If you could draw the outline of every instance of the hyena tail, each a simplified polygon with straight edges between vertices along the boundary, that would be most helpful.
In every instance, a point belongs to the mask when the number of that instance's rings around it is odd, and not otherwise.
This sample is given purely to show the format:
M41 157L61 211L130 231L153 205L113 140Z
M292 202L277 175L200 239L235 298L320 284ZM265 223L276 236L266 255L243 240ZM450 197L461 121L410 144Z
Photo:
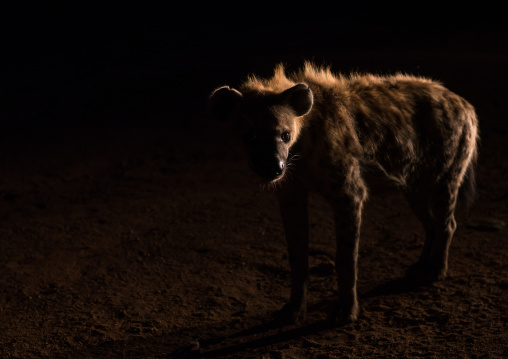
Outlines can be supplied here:
M475 148L473 155L469 163L464 176L463 182L459 190L459 198L465 205L468 210L477 198L476 183L476 177L477 155L477 149Z

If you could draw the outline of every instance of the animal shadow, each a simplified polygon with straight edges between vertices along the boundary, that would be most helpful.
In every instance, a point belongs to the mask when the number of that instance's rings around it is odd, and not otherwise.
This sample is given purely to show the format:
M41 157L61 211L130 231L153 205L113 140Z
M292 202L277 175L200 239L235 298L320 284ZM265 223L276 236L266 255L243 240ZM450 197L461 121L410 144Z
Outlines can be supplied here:
M229 356L239 353L246 350L261 348L271 345L314 334L330 329L332 326L328 321L322 320L299 327L286 330L276 321L260 324L231 335L201 340L186 347L179 349L172 354L171 358L211 358ZM228 345L220 348L207 350L208 348L219 345L224 342L229 341L243 340L241 338L250 338L245 341ZM262 336L257 338L260 333Z
M432 282L418 279L413 277L407 276L405 277L398 278L389 281L378 286L364 293L359 295L359 297L364 299L369 298L381 296L390 295L400 294L418 291L424 287L431 285Z
M321 320L298 327L287 329L283 328L277 321L272 321L253 326L249 328L230 335L226 335L197 341L172 353L171 358L185 359L204 358L209 358L233 356L246 350L251 350L300 338L316 334L333 329L338 329L336 325L327 320ZM400 294L415 291L426 285L426 283L407 277L402 277L382 284L360 295L361 299L394 294ZM329 306L332 302L316 304L308 310L311 311ZM225 346L213 349L223 343L229 343Z

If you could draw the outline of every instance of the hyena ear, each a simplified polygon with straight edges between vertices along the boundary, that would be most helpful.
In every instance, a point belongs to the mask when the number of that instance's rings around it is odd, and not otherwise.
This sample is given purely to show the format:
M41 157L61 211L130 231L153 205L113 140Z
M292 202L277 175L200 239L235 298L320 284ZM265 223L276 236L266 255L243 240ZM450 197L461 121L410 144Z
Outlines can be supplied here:
M208 100L207 107L208 113L211 118L215 120L220 122L224 122L228 119L232 112L239 104L243 96L240 92L228 86L223 86L213 91Z
M313 103L313 95L311 90L306 84L300 83L286 90L281 94L283 101L291 107L294 111L297 116L302 116L308 113L312 107Z

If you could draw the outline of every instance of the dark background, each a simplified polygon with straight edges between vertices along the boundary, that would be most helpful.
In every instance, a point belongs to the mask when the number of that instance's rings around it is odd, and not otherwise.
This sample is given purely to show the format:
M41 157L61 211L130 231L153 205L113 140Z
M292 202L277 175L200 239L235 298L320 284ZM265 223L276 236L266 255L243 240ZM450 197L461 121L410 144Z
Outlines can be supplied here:
M479 52L506 52L506 29L500 8L486 7L472 2L451 8L445 3L418 2L400 6L387 7L379 2L322 2L297 4L288 1L270 3L252 2L230 4L210 2L167 5L135 4L109 5L16 5L3 5L1 28L2 39L1 80L2 85L1 132L11 143L30 134L54 137L66 136L69 131L81 131L99 126L157 126L170 123L175 129L204 128L197 118L202 118L206 96L214 87L227 83L237 83L251 73L268 75L275 64L285 62L291 67L300 66L305 58L332 66L334 71L432 72L415 66L424 63L425 59L414 59L413 63L396 59L369 63L369 54L376 55L410 52L425 56L426 52L436 50ZM362 53L355 57L342 54Z

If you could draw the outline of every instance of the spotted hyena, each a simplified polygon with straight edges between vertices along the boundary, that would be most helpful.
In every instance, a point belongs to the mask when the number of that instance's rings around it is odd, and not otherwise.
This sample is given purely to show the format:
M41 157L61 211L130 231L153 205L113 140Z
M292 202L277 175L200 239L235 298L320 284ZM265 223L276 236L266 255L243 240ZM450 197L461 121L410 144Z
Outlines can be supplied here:
M277 67L272 78L266 79L251 77L236 90L227 86L216 89L209 98L208 109L212 118L229 124L247 156L251 169L265 181L273 184L277 191L288 247L291 276L291 293L289 301L276 315L284 323L293 323L305 318L308 281L308 224L307 199L309 190L315 190L329 201L333 209L337 242L335 263L339 295L329 318L340 323L356 320L358 313L356 282L360 226L363 205L367 197L366 173L374 173L397 184L403 191L412 209L425 228L426 241L418 262L411 267L408 275L431 282L446 276L448 251L456 226L454 212L460 186L470 193L474 193L474 166L477 155L478 124L474 108L462 98L436 82L423 78L400 74L389 76L363 75L355 74L348 76L333 74L329 68L322 68L306 63L302 70L287 76L282 65Z

